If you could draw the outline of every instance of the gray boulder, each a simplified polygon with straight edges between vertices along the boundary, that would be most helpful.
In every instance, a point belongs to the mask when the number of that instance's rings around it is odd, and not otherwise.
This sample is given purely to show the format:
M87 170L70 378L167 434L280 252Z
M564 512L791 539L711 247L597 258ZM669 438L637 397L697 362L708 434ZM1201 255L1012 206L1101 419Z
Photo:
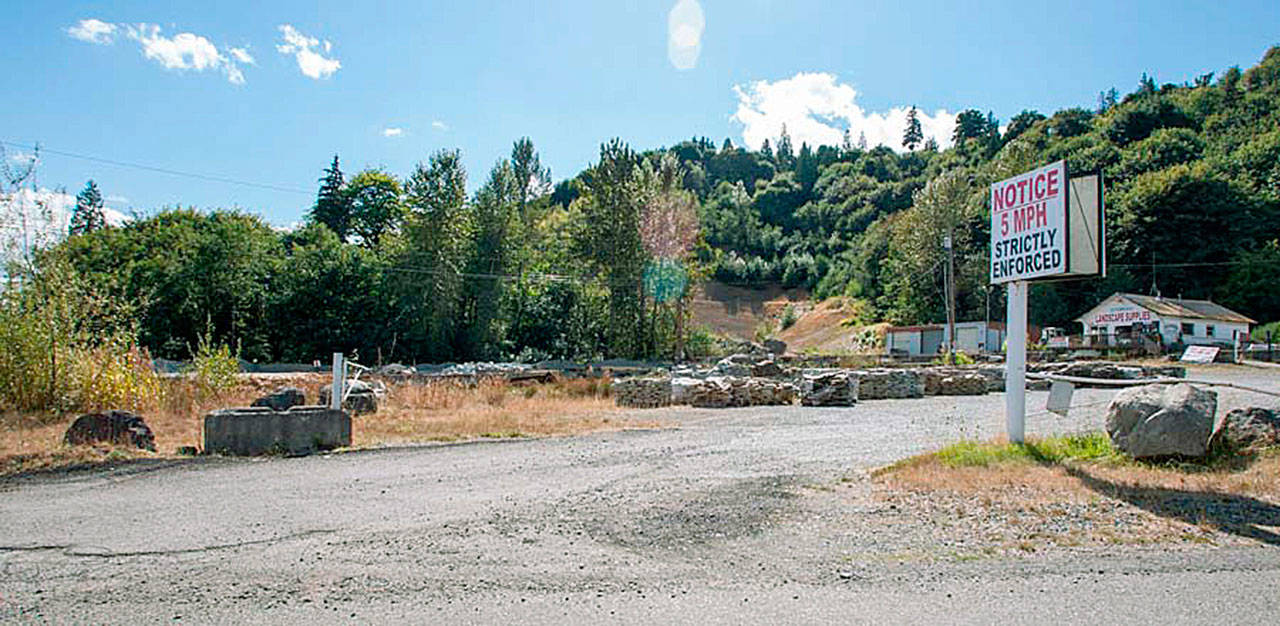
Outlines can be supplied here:
M773 339L768 339L763 342L764 349L768 352L775 355L780 356L786 353L787 349L787 344L781 340Z
M1213 431L1217 397L1214 392L1196 388L1188 384L1170 385L1147 385L1124 390L1115 397L1108 408L1106 427L1112 442L1121 450L1135 458L1146 458L1176 456L1200 457L1206 453L1210 436Z
M342 408L346 411L356 415L375 413L378 408L379 395L385 395L385 388L380 386L376 387L362 381L354 381L350 383L350 390L342 404ZM329 406L332 393L332 387L327 385L320 388L319 399L319 406Z
M284 411L294 406L306 405L305 392L299 388L293 387L284 387L272 393L254 400L251 405L253 407L265 407L270 408L276 411Z
M1249 452L1280 445L1280 413L1270 409L1254 407L1232 410L1227 414L1218 430L1214 435L1214 444L1235 452Z
M86 414L78 417L64 434L64 442L69 445L91 444L100 442L132 447L152 451L156 451L153 433L141 417L126 411L113 410L106 412Z

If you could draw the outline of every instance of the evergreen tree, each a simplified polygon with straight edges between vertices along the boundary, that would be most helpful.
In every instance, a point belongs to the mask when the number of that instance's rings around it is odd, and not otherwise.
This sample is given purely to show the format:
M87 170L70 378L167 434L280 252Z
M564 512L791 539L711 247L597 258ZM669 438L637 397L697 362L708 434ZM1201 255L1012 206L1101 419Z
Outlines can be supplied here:
M89 180L84 189L76 196L76 202L69 227L69 234L74 235L86 234L106 227L105 215L103 207L103 198L94 180Z
M903 146L914 153L916 146L923 142L923 134L921 124L918 118L917 108L914 106L908 111L906 127L903 139Z
M766 159L770 161L774 160L774 155L769 139L766 138L764 141L760 151L761 155Z
M859 150L866 151L868 147L868 142L864 131L860 133L858 141L857 146Z
M780 136L778 140L776 150L778 165L784 169L790 168L794 161L794 156L792 142L784 123L781 129Z
M344 176L339 167L339 157L335 154L331 166L324 170L324 175L320 180L321 185L318 194L316 203L311 212L311 218L316 222L324 224L337 235L341 241L346 242L351 234L353 225L351 200L347 193Z
M851 133L847 127L843 133L841 145L841 151L843 155L847 157L853 153L855 147L852 141Z
M734 147L730 139L731 138L726 138L723 144L721 151L722 153L726 153L732 151Z

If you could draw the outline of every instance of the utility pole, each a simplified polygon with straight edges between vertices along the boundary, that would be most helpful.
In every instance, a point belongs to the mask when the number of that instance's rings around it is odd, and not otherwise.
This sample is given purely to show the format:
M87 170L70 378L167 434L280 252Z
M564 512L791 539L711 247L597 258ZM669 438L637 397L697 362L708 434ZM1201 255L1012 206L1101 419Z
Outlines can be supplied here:
M947 266L945 279L946 285L948 337L947 342L947 364L955 365L955 289L954 266L954 251L952 234L948 233L943 240L947 255Z

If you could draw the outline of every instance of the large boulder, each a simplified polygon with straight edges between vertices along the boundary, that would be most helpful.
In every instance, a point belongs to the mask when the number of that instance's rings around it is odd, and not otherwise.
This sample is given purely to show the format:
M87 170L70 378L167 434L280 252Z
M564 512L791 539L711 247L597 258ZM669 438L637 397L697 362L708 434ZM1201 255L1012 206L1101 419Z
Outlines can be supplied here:
M1214 444L1234 452L1252 452L1269 447L1280 446L1280 412L1263 408L1253 407L1232 410L1225 416L1221 425L1213 436Z
M258 398L253 401L251 407L266 407L278 411L283 411L295 406L305 405L306 401L305 392L299 388L293 387L284 387L270 394Z
M721 359L714 367L711 373L716 376L733 377L748 377L752 376L752 367L756 360L752 355L739 353Z
M780 356L786 353L787 349L787 344L781 340L775 339L768 339L763 342L763 346L766 351L777 356Z
M847 370L839 370L805 375L802 388L801 403L806 406L854 406L858 400L860 380L858 373Z
M138 415L125 411L113 410L104 412L81 415L73 422L64 435L64 442L69 445L76 445L98 443L108 443L152 451L156 451L154 435L143 419Z
M752 364L751 369L752 376L758 378L770 378L779 377L784 374L783 368L774 361L775 360L767 359Z
M1115 397L1108 408L1106 424L1107 431L1116 447L1135 458L1178 456L1199 457L1206 453L1210 436L1213 431L1217 397L1216 393L1183 383L1174 385L1148 385L1126 389Z

